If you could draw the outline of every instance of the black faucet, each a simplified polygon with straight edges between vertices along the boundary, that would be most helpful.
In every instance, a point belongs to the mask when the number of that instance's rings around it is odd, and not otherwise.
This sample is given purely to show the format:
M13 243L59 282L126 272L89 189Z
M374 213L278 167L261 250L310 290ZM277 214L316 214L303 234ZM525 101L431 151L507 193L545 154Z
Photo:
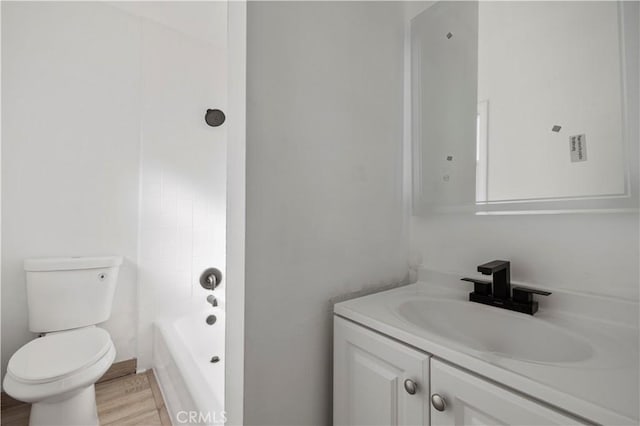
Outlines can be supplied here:
M493 298L505 300L511 298L510 269L510 262L502 260L495 260L476 267L477 271L485 275L493 275Z
M495 260L478 266L477 270L484 275L493 275L493 282L468 278L462 278L462 281L474 282L474 291L469 294L469 300L475 302L532 315L538 310L538 302L533 299L533 295L537 294L546 296L551 294L550 292L522 287L514 287L512 294L510 279L510 262L502 260Z

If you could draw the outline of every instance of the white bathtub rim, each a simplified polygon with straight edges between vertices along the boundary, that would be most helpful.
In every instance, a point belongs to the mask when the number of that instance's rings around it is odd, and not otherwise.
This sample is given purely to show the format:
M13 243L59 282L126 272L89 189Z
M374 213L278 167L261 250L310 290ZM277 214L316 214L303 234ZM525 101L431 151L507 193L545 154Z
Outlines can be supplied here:
M211 392L210 384L200 373L197 363L203 361L198 361L189 350L181 351L178 350L178 345L173 345L169 343L178 341L187 347L188 343L184 341L180 332L175 327L174 320L162 320L158 322L158 328L165 342L165 344L176 364L188 389L190 390L191 396L199 410L203 411L210 411L211 400L204 397ZM223 408L223 404L216 397L215 401L217 404L216 410ZM217 365L224 369L224 360L222 359ZM224 324L216 324L222 326Z
M182 378L198 411L205 413L209 412L213 414L216 419L220 419L224 408L224 402L215 396L215 392L211 388L211 384L202 376L200 368L197 363L203 361L198 361L192 354L190 350L178 350L179 348L189 346L175 326L175 320L158 320L155 324L164 341L164 345L173 359ZM224 369L224 358L222 355L220 361L215 366ZM216 322L216 326L224 327L224 318ZM180 407L170 407L175 414ZM222 395L224 395L224 384L222 384ZM220 345L225 345L223 340ZM224 349L220 352L224 355ZM173 342L182 344L172 344ZM224 373L220 376L224 377Z

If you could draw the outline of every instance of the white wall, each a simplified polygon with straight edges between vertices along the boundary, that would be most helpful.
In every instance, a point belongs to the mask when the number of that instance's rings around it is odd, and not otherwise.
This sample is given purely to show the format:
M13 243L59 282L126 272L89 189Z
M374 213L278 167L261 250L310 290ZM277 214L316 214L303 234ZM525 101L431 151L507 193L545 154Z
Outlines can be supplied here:
M147 23L153 23L177 31L181 38L187 36L192 39L196 39L201 42L206 42L213 45L217 48L225 48L227 32L226 20L227 12L227 0L195 1L181 0L179 1L117 1L109 2L110 5L130 14L144 18Z
M244 403L244 359L245 277L246 157L246 69L247 3L243 0L228 3L228 107L227 192L227 240L226 251L227 255L225 289L226 302L225 359L225 390L224 403L228 425L243 425Z
M247 193L244 421L246 425L318 425L331 423L331 351L332 297L363 289L402 281L408 272L407 237L405 233L402 198L403 54L404 29L402 3L350 2L252 2L248 4L247 75Z
M2 375L11 354L33 336L28 332L26 296L22 260L29 257L115 254L125 256L115 296L112 317L105 325L111 334L118 352L117 360L135 357L137 225L138 199L139 107L139 51L140 29L133 19L107 6L96 3L20 3L2 2L2 220Z
M562 288L637 300L639 291L638 259L640 259L638 214L582 214L507 216L474 216L470 214L451 214L426 217L413 217L411 231L412 247L422 258L424 267L469 276L477 276L476 266L495 259L511 260L512 280L553 288Z

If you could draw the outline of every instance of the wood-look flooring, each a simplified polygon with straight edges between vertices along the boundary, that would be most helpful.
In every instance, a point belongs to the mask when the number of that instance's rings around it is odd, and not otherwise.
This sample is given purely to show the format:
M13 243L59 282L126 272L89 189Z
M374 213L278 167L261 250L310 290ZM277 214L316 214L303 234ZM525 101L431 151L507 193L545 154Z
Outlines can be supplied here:
M150 426L170 426L171 422L153 372L150 370L146 373L124 376L96 384L96 397L99 420L101 426L127 426L131 425ZM26 404L4 409L0 412L0 424L8 426L24 426L28 425L30 405Z

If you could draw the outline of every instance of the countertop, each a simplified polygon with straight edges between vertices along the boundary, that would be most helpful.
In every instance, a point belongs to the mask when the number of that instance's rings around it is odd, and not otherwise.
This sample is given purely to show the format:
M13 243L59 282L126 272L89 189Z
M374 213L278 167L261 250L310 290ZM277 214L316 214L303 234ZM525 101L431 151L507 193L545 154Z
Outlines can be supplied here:
M463 343L448 339L411 323L398 314L398 306L404 302L423 298L467 301L469 288L453 282L457 277L443 278L436 274L431 278L410 285L339 303L334 306L334 313L413 346L434 356L445 360L584 419L602 424L639 424L639 359L638 303L594 296L570 294L554 291L556 300L546 305L540 301L540 310L530 320L547 322L577 335L589 342L594 353L584 361L559 363L522 361L472 349ZM468 301L473 309L499 309ZM594 317L593 306L597 306L598 319Z

